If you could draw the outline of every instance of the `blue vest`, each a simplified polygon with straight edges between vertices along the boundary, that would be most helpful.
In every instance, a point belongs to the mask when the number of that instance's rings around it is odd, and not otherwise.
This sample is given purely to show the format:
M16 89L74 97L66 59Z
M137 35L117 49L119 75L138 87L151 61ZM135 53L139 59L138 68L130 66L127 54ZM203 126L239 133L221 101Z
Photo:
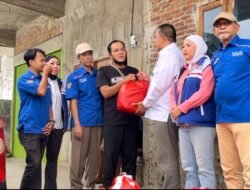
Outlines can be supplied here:
M216 127L215 126L215 109L214 96L212 95L206 102L198 107L194 108L190 110L185 114L184 113L179 116L178 121L179 124L184 123L196 126ZM210 62L205 61L207 57L202 57L191 69L189 74L186 78L183 85L181 100L181 103L188 99L196 92L200 89L200 85L202 77L202 74L205 68L210 65Z

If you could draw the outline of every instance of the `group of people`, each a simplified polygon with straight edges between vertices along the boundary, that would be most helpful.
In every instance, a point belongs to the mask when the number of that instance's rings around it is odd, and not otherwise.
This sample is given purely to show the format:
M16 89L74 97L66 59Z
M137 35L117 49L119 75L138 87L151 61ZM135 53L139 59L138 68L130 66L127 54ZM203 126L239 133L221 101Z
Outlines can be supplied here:
M97 180L100 159L100 146L104 147L103 170L103 184L105 188L109 188L115 176L119 160L121 161L121 171L136 178L136 160L139 141L139 125L143 115L143 187L153 189L180 189L180 178L179 157L181 162L181 166L185 173L185 188L202 187L216 189L216 181L214 165L214 140L217 132L222 170L227 188L250 188L250 149L248 137L250 132L250 80L250 40L242 39L238 36L239 25L233 13L223 12L214 18L213 27L214 34L221 42L219 48L214 53L211 59L206 54L208 47L201 36L193 34L184 39L181 53L176 43L176 31L173 25L165 24L159 25L154 33L154 44L158 51L158 58L150 78L144 73L128 65L126 48L124 42L117 40L110 42L107 48L112 63L97 69L93 68L93 50L89 43L81 43L76 48L76 56L81 65L69 75L64 86L58 76L60 65L59 59L54 56L45 55L44 51L35 48L27 51L24 56L29 69L18 81L18 89L21 101L18 129L20 142L24 146L26 154L26 165L20 188L41 188L41 161L46 147L45 189L56 188L57 161L63 135L67 127L70 110L72 117L70 124L72 128L72 148L70 172L71 189L83 189L82 179L85 173L86 187L94 188ZM117 98L119 90L125 82L137 80L150 80L150 85L146 96L143 101L132 103L138 108L134 114L125 113L117 110Z

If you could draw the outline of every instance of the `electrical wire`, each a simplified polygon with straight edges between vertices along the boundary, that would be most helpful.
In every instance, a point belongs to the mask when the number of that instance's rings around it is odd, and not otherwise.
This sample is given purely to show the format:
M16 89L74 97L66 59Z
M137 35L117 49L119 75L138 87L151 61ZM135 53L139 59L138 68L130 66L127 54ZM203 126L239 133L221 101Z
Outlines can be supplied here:
M131 37L133 33L133 26L134 12L134 0L132 0L132 10L131 23Z

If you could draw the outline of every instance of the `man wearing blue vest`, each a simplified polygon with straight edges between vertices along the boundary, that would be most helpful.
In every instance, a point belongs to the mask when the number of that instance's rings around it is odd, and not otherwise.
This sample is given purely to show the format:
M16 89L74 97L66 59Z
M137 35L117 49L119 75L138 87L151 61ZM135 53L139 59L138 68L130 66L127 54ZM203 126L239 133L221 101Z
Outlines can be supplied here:
M72 145L71 162L70 173L71 189L82 189L83 187L82 178L84 173L87 169L87 175L86 186L91 188L95 188L96 177L98 169L99 157L99 150L101 137L102 115L102 98L100 93L96 87L96 75L97 71L93 67L93 50L91 46L87 43L80 43L76 48L76 55L78 59L81 64L81 66L72 73L67 79L66 94L66 98L70 101L72 117L73 119L71 125L73 126L72 135Z
M220 41L220 47L214 54L212 58L212 63L215 79L215 91L216 113L216 129L218 137L221 164L226 185L228 189L250 189L250 107L250 100L249 96L250 92L250 40L240 38L237 34L240 27L233 13L223 12L216 16L213 23L214 27L213 31L215 35Z
M51 71L51 65L45 65L45 54L43 50L36 48L33 49L29 49L24 55L24 59L29 68L27 72L19 78L17 85L21 103L18 118L18 125L17 129L19 132L19 139L21 144L24 148L26 153L26 165L24 173L21 182L20 189L41 189L41 163L47 141L47 136L51 133L54 123L53 117L51 109L51 94L50 87L48 84L48 76ZM43 75L39 74L43 71Z

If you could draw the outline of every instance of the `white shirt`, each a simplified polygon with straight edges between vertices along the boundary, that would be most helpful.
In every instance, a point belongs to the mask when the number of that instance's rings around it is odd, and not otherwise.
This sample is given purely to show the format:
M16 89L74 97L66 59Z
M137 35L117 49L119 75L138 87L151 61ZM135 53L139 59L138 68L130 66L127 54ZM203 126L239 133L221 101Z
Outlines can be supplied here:
M52 103L52 107L53 117L55 122L54 127L54 129L61 129L63 128L62 115L61 111L62 107L62 98L61 94L57 80L51 80L49 77L48 81L51 87L51 93Z
M148 108L144 116L149 119L163 122L167 122L170 111L169 100L171 86L174 79L179 72L184 63L184 59L180 50L175 43L171 43L171 44L162 49L158 54L158 59L153 71L153 76L150 77L150 86L146 96L143 102L144 107Z

